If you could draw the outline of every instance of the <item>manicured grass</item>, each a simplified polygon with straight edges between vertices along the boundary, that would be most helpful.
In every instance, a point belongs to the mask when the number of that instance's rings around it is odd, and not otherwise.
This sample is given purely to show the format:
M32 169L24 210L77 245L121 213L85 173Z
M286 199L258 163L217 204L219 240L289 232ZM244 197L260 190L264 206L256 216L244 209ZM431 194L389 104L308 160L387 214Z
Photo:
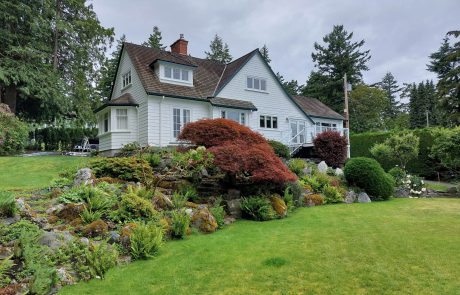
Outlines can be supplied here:
M460 199L397 199L389 201L368 204L336 205L300 209L287 219L265 222L239 221L214 234L193 236L184 241L168 242L159 256L151 260L137 262L110 270L105 280L95 280L64 288L60 294L458 294L460 287L460 253L457 248L460 243Z
M53 178L57 177L60 172L73 167L82 167L88 160L88 158L64 156L38 156L36 157L0 157L0 190L26 190L46 187Z
M427 188L435 190L444 192L448 190L450 186L446 184L438 182L426 182L425 184Z

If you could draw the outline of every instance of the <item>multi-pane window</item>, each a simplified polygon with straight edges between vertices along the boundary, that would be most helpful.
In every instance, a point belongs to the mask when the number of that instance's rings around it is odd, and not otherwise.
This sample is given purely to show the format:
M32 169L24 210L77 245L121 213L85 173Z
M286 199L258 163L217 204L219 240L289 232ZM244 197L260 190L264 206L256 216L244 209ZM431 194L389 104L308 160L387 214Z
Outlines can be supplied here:
M116 113L117 129L121 130L125 130L128 129L128 116L127 109L118 109L117 108Z
M164 75L163 73L164 78L181 81L186 82L190 82L190 76L189 70L177 68L177 67L168 66L164 66Z
M181 128L185 126L186 124L190 122L190 110L186 109L173 108L173 134L176 139L181 130Z
M270 116L262 115L264 116L260 116L260 127L263 128L277 129L278 127L278 121L276 116Z
M232 111L222 111L221 113L221 117L224 118L228 119L233 120L243 125L245 125L245 120L246 116L244 112Z
M122 75L122 84L123 88L124 88L131 84L131 71L130 71L126 72L126 73Z
M266 91L267 87L267 83L265 79L253 77L247 77L247 89L262 91Z
M108 112L104 114L103 121L103 128L104 132L108 132L109 130L109 114Z

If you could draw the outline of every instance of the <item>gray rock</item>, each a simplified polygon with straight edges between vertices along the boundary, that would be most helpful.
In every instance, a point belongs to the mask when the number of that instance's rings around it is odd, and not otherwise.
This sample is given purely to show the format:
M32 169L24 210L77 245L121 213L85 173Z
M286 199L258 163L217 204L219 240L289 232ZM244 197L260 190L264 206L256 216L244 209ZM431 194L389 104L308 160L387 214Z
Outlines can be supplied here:
M40 245L47 246L53 249L59 248L62 244L63 244L61 235L55 232L44 232L41 237L40 236L39 243Z
M367 194L368 193L362 192L360 194L359 192L358 198L358 202L361 203L370 203L371 201L371 200Z
M80 237L80 242L85 243L83 244L89 245L90 242L88 238L84 237L82 237L81 239Z
M0 260L2 260L11 256L14 254L14 247L5 247L0 245Z
M170 158L162 158L159 163L155 170L161 171L166 170L167 170L172 167L172 159Z
M11 225L19 221L20 219L20 217L17 213L16 215L12 217L4 218L0 219L0 224L2 224L7 225L5 226Z
M228 225L235 222L236 220L234 217L230 216L226 216L224 219L224 224Z
M344 202L348 204L350 204L356 202L357 198L357 194L353 191L352 190L348 191L345 197Z
M194 210L190 208L187 208L186 210L185 208L185 212L190 216L192 215L193 211Z
M231 200L236 199L240 199L241 194L240 190L236 189L228 189L227 194L227 198L225 199Z
M344 173L342 169L338 168L336 168L335 171L335 175L338 176L342 176Z
M50 215L51 214L55 213L53 212L58 212L62 210L64 207L64 205L63 204L59 204L55 206L53 206L51 207L46 210L45 213Z
M16 201L19 211L24 211L28 209L24 199L22 198L17 199Z
M325 174L327 173L328 165L324 162L326 161L322 161L318 164L317 168L318 166L318 172L321 173Z
M228 200L226 201L228 210L229 210L230 215L236 218L240 218L242 217L241 204L241 199L231 199L233 200Z
M200 172L202 178L203 177L209 177L209 174L207 170L205 169L207 168L202 168Z
M74 240L76 238L68 231L63 231L61 234L62 238L65 243L68 243Z
M59 279L60 283L61 286L70 285L72 285L76 283L77 282L76 275L76 274L69 270L65 267L61 267L56 270L57 275Z
M394 197L399 198L409 198L410 194L410 190L404 187L397 187L394 192Z
M108 236L109 234L109 242L111 243L115 243L119 242L120 238L120 234L116 231L109 231Z
M305 167L302 171L303 175L311 175L312 171L313 170L309 167Z
M73 184L74 186L87 185L91 185L93 182L93 177L92 172L90 168L83 168L79 170L78 170L74 179L74 183Z

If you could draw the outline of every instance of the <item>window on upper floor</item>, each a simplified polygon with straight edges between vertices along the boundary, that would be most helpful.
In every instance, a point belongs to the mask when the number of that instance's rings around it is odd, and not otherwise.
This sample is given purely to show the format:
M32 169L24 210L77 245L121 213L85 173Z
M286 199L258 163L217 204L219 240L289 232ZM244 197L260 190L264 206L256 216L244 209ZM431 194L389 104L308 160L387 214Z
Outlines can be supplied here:
M233 120L243 125L245 125L246 120L246 116L245 112L240 112L236 110L227 110L221 112L221 117L227 119Z
M166 65L163 68L162 79L170 80L175 82L192 84L191 78L193 76L190 74L191 70L186 69L182 69L179 67L177 67Z
M247 89L252 90L260 91L265 92L267 91L267 83L266 79L256 77L252 77L248 76L247 79L247 86L246 84Z
M174 108L173 111L173 135L176 139L180 133L181 129L188 123L190 122L190 111L191 110L187 109Z
M278 121L276 116L271 116L263 115L261 116L260 117L260 127L262 128L277 129L278 127Z
M130 85L131 85L132 81L131 76L131 72L129 69L129 71L123 74L122 77L122 88L124 88Z
M128 129L128 116L127 109L118 109L117 108L116 113L117 129L121 130L125 130Z

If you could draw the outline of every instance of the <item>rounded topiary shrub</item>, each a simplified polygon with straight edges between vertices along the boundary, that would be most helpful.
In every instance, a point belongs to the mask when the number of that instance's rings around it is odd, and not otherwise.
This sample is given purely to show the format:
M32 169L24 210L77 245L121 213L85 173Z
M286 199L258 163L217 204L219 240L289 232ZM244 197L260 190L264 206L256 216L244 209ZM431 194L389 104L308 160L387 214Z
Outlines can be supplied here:
M364 190L374 199L388 199L393 194L394 186L394 181L393 177L386 173L377 161L371 158L357 157L349 160L346 164L344 170L345 177L350 185L354 185Z
M278 141L272 140L268 140L268 142L273 149L276 155L281 158L290 159L291 156L290 153L289 147Z

